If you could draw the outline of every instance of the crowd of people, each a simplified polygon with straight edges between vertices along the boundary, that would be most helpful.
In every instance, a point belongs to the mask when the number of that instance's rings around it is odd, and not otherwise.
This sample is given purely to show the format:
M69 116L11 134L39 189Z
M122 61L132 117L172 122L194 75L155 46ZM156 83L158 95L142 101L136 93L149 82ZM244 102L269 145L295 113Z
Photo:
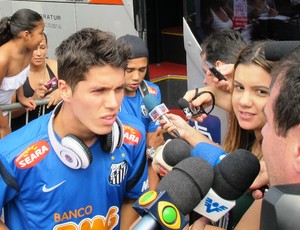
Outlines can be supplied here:
M56 49L56 60L47 59L47 37L44 31L44 21L37 12L27 9L17 10L11 17L5 17L0 21L1 47L0 105L18 101L25 107L12 113L12 133L9 126L7 113L0 110L0 203L5 218L0 223L0 229L47 229L92 226L108 229L130 229L138 219L138 213L132 208L133 203L149 189L155 190L161 179L151 165L151 157L165 141L161 131L166 130L172 136L176 129L181 138L194 147L203 142L221 149L229 154L238 149L247 149L260 161L261 167L260 173L249 189L237 200L234 208L228 212L222 221L214 222L202 216L185 228L193 230L210 229L259 229L263 195L261 187L299 183L300 129L299 105L300 85L300 47L279 62L269 61L265 55L265 49L272 41L264 40L247 43L238 31L228 26L218 32L216 22L207 24L216 26L202 45L202 65L206 87L189 90L184 96L191 107L210 105L214 103L228 114L229 129L221 145L215 143L190 125L181 117L172 113L166 114L168 120L152 121L143 102L144 95L153 94L161 103L161 92L158 86L144 79L148 71L149 54L146 43L137 36L127 34L118 38L112 33L93 28L84 28L67 37ZM211 17L227 18L226 23L230 24L230 14L228 1L219 1L207 8ZM218 80L206 65L207 60L225 76L226 80ZM41 113L41 108L35 105L34 100L48 98L47 110ZM207 91L214 95L214 102L205 94L197 93ZM204 114L193 119L202 122L208 116ZM25 113L29 110L29 123L25 124Z

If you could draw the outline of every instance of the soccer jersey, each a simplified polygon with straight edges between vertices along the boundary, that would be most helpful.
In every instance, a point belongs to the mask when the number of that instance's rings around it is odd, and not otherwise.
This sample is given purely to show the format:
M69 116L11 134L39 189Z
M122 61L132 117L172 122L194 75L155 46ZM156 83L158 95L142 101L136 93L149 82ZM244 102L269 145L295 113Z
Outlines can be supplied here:
M152 121L148 114L148 111L145 106L143 101L143 97L138 89L135 96L134 97L128 96L124 96L121 107L121 111L135 116L140 120L142 121L145 127L147 133L148 132L154 132L158 128L159 124L154 121ZM156 96L160 103L161 99L161 93L159 87L151 82L149 81L145 81L148 85L149 93L150 93Z
M20 129L0 140L0 205L4 206L5 218L5 224L11 229L31 229L54 229L58 230L69 229L120 229L120 210L123 199L128 198L137 199L148 189L147 172L144 158L145 135L143 125L133 118L120 115L120 120L124 122L124 144L112 153L106 153L101 148L100 142L96 141L90 148L93 158L91 164L85 169L73 169L65 165L59 158L52 148L48 134L48 123L51 113L37 119ZM7 184L14 185L14 188Z

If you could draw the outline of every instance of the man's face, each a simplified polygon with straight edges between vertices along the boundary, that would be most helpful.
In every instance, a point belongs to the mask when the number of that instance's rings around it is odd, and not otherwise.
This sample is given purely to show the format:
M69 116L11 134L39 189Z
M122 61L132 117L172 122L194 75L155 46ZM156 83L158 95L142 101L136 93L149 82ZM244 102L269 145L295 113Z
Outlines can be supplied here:
M113 68L109 66L102 67L93 67L86 73L85 80L78 83L75 88L71 97L68 101L70 105L72 114L69 115L70 121L73 121L73 126L77 126L81 132L89 132L101 135L111 133L112 126L116 119L124 94L124 70L120 68Z
M292 183L298 183L292 180L298 177L294 175L296 173L294 165L295 159L295 149L293 149L295 145L297 136L293 132L293 128L289 131L286 137L278 136L276 132L275 133L276 128L274 122L274 116L272 107L274 102L276 98L279 93L279 88L277 84L275 84L272 90L270 97L265 106L264 111L267 121L262 130L263 139L262 144L262 148L264 160L265 160L270 183L272 186L276 185Z
M130 96L135 96L137 90L140 84L144 78L147 72L148 61L148 57L140 57L142 58L129 59L127 67L125 73L125 95Z

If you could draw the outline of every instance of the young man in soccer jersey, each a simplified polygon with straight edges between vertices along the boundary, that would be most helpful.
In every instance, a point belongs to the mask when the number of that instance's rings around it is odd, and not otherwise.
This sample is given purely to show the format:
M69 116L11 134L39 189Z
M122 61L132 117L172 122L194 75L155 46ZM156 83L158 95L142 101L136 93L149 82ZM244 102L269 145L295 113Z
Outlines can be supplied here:
M127 63L129 52L128 47L119 44L112 34L91 28L85 28L75 33L61 43L56 50L58 65L58 88L62 101L53 112L36 119L17 131L0 140L0 216L4 206L4 224L10 229L128 229L132 221L138 217L132 206L133 202L138 198L148 189L147 172L144 155L139 153L145 151L145 133L144 128L140 121L127 115L118 115L124 92L124 73ZM0 220L0 229L5 227Z
M148 49L146 43L142 39L137 36L128 34L119 38L118 40L121 44L125 44L129 46L131 53L129 57L128 62L125 73L125 95L121 107L121 111L134 115L143 122L147 135L147 152L152 151L164 143L164 138L160 131L160 126L158 122L152 121L148 114L148 111L144 104L143 97L144 92L152 94L156 96L159 102L161 101L161 93L159 87L155 84L151 82L144 79L147 73L148 69ZM159 180L158 176L149 163L149 177L150 189L154 189Z

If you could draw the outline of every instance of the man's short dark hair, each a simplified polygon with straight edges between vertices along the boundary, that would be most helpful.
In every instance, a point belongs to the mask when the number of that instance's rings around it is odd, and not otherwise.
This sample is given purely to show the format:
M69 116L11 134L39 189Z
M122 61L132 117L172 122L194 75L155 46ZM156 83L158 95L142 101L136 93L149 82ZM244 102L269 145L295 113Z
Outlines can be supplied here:
M276 133L281 136L285 137L290 128L300 124L300 47L298 47L289 55L285 57L281 60L279 64L274 70L272 74L273 75L273 79L271 87L276 83L279 87L280 91L278 95L273 104L274 121L276 128Z
M240 32L237 31L232 29L227 29L217 32L215 32L205 39L205 41L201 44L202 50L202 54L206 53L206 57L209 62L214 63L219 60L227 64L234 63L241 50L247 45Z
M116 68L121 68L125 70L130 52L129 47L121 44L117 41L115 35L111 33L92 28L85 28L75 33L63 41L56 49L56 53L58 65L58 78L66 81L71 87L73 89L79 81L84 80L86 74L90 68L99 66L102 67L107 65Z

